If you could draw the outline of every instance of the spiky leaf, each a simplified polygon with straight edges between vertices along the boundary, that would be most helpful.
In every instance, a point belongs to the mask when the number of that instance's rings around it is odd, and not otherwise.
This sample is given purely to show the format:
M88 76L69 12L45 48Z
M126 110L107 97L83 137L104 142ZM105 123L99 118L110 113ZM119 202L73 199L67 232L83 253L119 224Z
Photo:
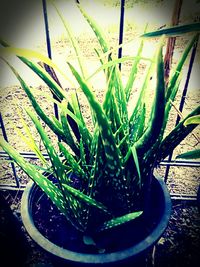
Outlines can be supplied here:
M105 213L109 213L109 212L105 206L103 204L88 196L76 189L66 184L63 184L64 187L68 193L69 193L79 200L84 202L84 203L88 205L99 209L105 212Z
M194 150L180 154L181 155L176 156L176 159L196 159L200 158L200 149L195 149L197 150Z
M137 211L139 212L135 212L124 215L116 218L112 219L111 220L104 223L99 227L98 231L103 231L108 229L113 228L128 222L133 220L140 216L144 212L142 211Z
M193 116L185 120L184 125L185 126L187 126L191 124L200 124L200 115L195 115L197 116Z
M195 23L191 24L188 24L175 26L159 30L151 32L146 33L141 36L145 38L150 37L156 37L164 35L168 37L169 36L176 36L191 32L200 32L200 23Z

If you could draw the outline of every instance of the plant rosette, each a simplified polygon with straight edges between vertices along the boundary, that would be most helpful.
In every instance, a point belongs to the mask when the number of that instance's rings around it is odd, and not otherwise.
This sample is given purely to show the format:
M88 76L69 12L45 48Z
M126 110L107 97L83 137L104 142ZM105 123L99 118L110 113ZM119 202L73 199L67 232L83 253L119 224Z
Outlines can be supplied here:
M198 118L200 111L200 106L196 107L173 129L166 133L168 118L180 85L182 69L192 48L197 42L200 29L200 23L178 26L144 34L141 39L141 43L135 56L127 56L120 58L116 58L103 32L91 16L86 13L81 5L77 2L77 7L88 23L96 37L99 47L95 51L101 66L89 76L85 67L79 45L69 25L53 1L50 1L62 21L77 58L79 67L75 69L69 61L68 66L78 87L73 91L70 98L57 78L56 71L62 75L70 82L67 76L52 60L34 51L12 47L4 40L0 39L2 59L6 62L16 76L32 105L33 110L25 109L26 113L19 110L19 116L24 128L24 133L15 127L17 132L36 155L41 162L40 166L28 162L7 142L1 138L0 145L9 155L37 185L59 210L75 232L83 236L83 240L94 248L95 244L99 251L106 253L91 254L83 253L85 262L94 257L106 262L111 257L121 260L126 258L122 251L141 251L140 242L144 238L144 244L150 242L151 237L145 236L145 229L144 218L156 217L157 201L151 205L154 196L152 192L153 185L158 180L152 179L154 170L161 160L167 157L182 140L195 129L197 125L194 121L184 124L191 118ZM26 65L45 82L54 98L48 96L49 106L56 103L59 116L59 120L56 116L50 117L42 108L32 89L6 59L7 52L13 53ZM163 47L166 37L183 34L187 32L194 33L166 84L164 76ZM99 101L91 84L91 80L98 72L103 72L106 84L103 98ZM141 61L148 63L146 72L135 106L133 103L135 83ZM143 57L143 50L145 38L162 36L156 47L154 57ZM119 252L110 251L105 242L99 245L100 236L108 237L110 233L117 233L112 235L120 239L122 246L116 247ZM39 135L48 155L48 161L43 155L24 118L25 114L29 117ZM123 237L127 229L139 237L139 243L134 245L138 248L133 250L129 242L124 245ZM122 81L122 76L118 65L129 61L133 64L126 84ZM91 125L88 125L80 102L80 91L85 95L90 111ZM160 210L160 217L164 216L164 226L169 217L165 215L165 200L163 200L163 210ZM32 200L26 201L28 211L32 212ZM36 58L43 62L44 68L29 58ZM151 103L150 104L146 93L154 91ZM150 83L151 77L156 81L154 89ZM163 192L158 190L159 194L155 193L155 198L162 196ZM155 224L156 231L160 224L159 219ZM75 259L77 254L72 250L71 254ZM37 232L43 241L47 239ZM52 137L48 135L47 128L51 131ZM153 243L160 237L154 236ZM138 223L142 230L136 230ZM54 146L53 140L59 140ZM29 189L31 197L33 189ZM55 178L56 182L52 181L51 177ZM149 234L156 234L154 230ZM50 240L48 246L52 246ZM116 241L117 246L120 242Z

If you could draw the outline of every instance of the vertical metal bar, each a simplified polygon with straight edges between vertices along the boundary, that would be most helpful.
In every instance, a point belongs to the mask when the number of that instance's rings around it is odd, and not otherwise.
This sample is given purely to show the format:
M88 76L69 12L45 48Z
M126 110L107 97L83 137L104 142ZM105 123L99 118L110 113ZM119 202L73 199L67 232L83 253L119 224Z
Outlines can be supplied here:
M46 38L47 48L48 56L51 60L52 58L51 47L50 36L49 31L48 18L47 11L46 0L42 0L43 8L43 12L44 18L45 28Z
M45 27L46 38L47 48L48 57L51 59L52 59L51 44L49 30L48 18L47 9L46 0L42 0L43 8L43 12ZM56 103L54 103L54 110L55 116L58 120L59 118L58 107ZM54 97L56 100L55 94Z
M183 110L184 105L186 96L187 94L188 86L191 74L194 61L196 53L197 48L198 40L197 40L193 47L193 48L190 59L186 80L182 94L180 103L179 108L180 112L184 111ZM164 179L166 183L168 177L170 166L169 164L166 168L165 175ZM176 125L178 124L180 120L180 116L178 114L177 116L176 122L175 126ZM169 156L168 160L171 161L173 154L172 152Z
M8 142L9 142L8 139L6 131L3 120L1 113L0 114L0 124L2 131L4 139ZM11 166L13 173L15 179L16 185L19 189L20 186L19 179L18 179L14 163L13 162L9 163L11 164ZM9 158L11 161L10 155Z
M121 0L120 18L120 22L119 35L119 44L120 46L123 42L123 38L124 24L124 12L125 4L125 0ZM118 58L121 58L122 56L122 47L120 47L118 51ZM121 62L119 65L119 69L121 70Z

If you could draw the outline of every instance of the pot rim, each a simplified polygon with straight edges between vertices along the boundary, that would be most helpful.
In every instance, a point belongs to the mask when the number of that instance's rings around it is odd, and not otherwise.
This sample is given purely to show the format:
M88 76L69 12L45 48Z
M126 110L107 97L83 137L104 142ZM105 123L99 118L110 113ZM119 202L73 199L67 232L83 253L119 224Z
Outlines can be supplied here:
M159 240L166 228L168 224L170 218L171 212L171 199L166 185L162 178L155 177L155 179L158 183L161 190L162 190L164 202L164 210L162 216L160 220L149 235L134 245L128 248L119 251L101 254L91 254L81 253L73 251L60 247L49 240L41 234L35 225L29 209L30 195L34 188L35 183L31 180L24 191L21 202L21 214L23 223L28 233L36 243L46 251L56 256L66 260L78 263L94 264L103 263L112 263L125 260L132 257L137 256L148 249Z

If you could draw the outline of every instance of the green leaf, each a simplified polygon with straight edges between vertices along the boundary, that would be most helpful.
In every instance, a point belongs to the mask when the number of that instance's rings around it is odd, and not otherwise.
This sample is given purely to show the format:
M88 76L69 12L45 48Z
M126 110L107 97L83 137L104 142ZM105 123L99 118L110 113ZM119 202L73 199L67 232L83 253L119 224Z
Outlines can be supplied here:
M31 111L27 109L26 111L29 116L33 122L39 134L46 149L50 159L52 163L52 165L59 180L60 179L61 179L63 175L63 170L62 163L59 158L53 145L52 142L47 135L44 130L40 122L36 116Z
M138 49L137 55L135 61L133 63L129 76L129 78L126 85L125 90L126 98L128 102L130 95L132 88L134 82L137 75L138 65L140 61L141 57L144 44L143 40L142 40ZM146 32L147 26L146 24L144 32Z
M146 57L136 56L135 57L129 56L125 56L120 58L110 60L110 61L103 64L95 71L86 79L87 81L94 77L97 74L101 71L104 70L109 69L111 67L118 65L119 63L123 63L129 61L134 61L132 60L138 61L142 60L146 61L150 61L151 63L152 59Z
M49 58L43 55L42 54L32 50L26 49L17 48L8 46L9 47L6 47L0 48L0 54L1 56L5 56L6 52L8 54L13 54L19 57L23 60L24 59L30 59L35 58L41 61L51 67L55 69L68 81L73 85L73 84L70 80L65 74L64 72L60 70L58 66Z
M179 145L182 140L190 133L194 130L197 125L198 124L191 124L186 127L184 126L184 122L189 118L193 116L200 115L200 106L199 106L191 112L181 121L179 123L162 141L160 146L158 158L158 161L160 161L167 157L173 151L177 145Z
M65 196L63 195L63 191L60 189L49 180L42 174L38 171L36 167L29 163L25 161L23 157L13 149L11 145L8 144L5 140L1 139L0 140L0 145L8 154L22 169L45 193L52 201L57 207L66 217L71 223L72 225L78 229L78 230L83 231L83 227L80 218L76 215L75 214L77 213L77 209L80 208L79 204L74 202L77 202L69 196Z
M62 163L51 141L45 132L40 122L36 116L31 111L27 109L27 113L33 122L40 136L48 154L52 164L52 166L54 170L59 181L61 182L65 180L63 176L64 174L64 168Z
M41 161L43 164L47 165L47 161L46 160L42 154L40 150L34 140L33 141L26 137L22 131L20 130L11 122L12 126L17 134L22 140L36 155Z
M67 191L69 193L79 200L84 202L84 203L88 205L99 209L105 212L106 213L110 213L107 209L103 204L88 196L76 189L66 184L63 184L63 186Z
M92 137L89 131L85 122L80 108L80 104L79 102L77 93L73 92L72 91L71 97L72 103L72 107L74 111L74 113L81 123L82 124L78 124L79 130L83 140L84 145L87 151L89 149L90 143L92 139Z
M70 110L68 104L70 103L65 100L60 103L62 104L59 104L59 106L61 109L61 115L63 112L63 115L67 115L75 122L77 126L82 127L83 127L82 121L78 119L76 115L75 116L74 111L72 107L71 108L73 111Z
M52 0L51 2L54 7L55 7L56 11L61 19L66 31L68 35L72 45L76 54L77 58L80 68L81 72L83 76L84 77L85 77L87 73L86 74L86 69L83 64L82 59L82 55L77 41L73 33L69 24L64 18L63 16Z
M195 149L197 150L194 150L180 154L181 155L176 156L176 159L181 159L179 158L184 159L196 159L200 158L200 149Z
M66 142L69 146L74 152L78 157L80 155L79 150L75 141L72 135L67 118L67 103L64 99L59 106L61 110L60 115L61 122L64 135L65 135L67 142ZM74 114L73 113L73 118L77 117ZM76 124L78 121L79 120L76 120ZM72 112L69 111L71 115Z
M115 70L114 82L115 92L116 103L119 108L119 112L122 123L124 123L126 134L128 131L128 126L129 128L128 121L128 115L127 106L126 97L122 82L121 77L121 73L118 68L113 69Z
M66 141L65 136L62 130L51 120L49 118L41 108L37 101L36 100L29 87L28 86L18 73L15 68L14 68L6 61L5 61L11 69L19 81L23 89L27 95L31 103L39 117L44 121L55 134L63 140Z
M103 52L105 53L109 50L109 46L106 40L106 38L104 34L104 33L99 26L94 20L92 17L87 14L80 4L77 4L77 5L79 8L81 12L86 19L89 24L94 32L98 40Z
M8 154L23 170L46 194L60 210L63 214L67 215L66 212L65 200L60 189L59 189L49 180L43 175L32 165L25 161L23 157L14 149L13 149L11 145L1 138L0 141L0 145Z
M107 116L108 116L108 115L110 108L111 103L113 96L114 84L113 80L114 82L114 75L115 75L114 71L114 67L112 67L110 73L109 72L109 77L107 83L107 89L105 93L105 97L103 103L103 108Z
M41 161L43 164L47 166L47 162L35 141L33 136L28 125L24 119L22 114L17 106L16 107L16 111L19 117L24 129L27 136L27 137L24 135L22 131L20 131L13 123L13 126L15 130L22 139L28 146L37 156Z
M133 146L131 148L133 157L135 164L138 175L139 181L140 188L141 186L141 175L139 162L136 149L135 150L135 146Z
M90 105L95 114L99 128L100 132L102 136L102 140L103 142L107 160L107 165L111 172L116 174L120 168L121 166L121 161L119 157L120 152L119 151L116 144L115 139L112 133L111 127L107 118L99 102L97 101L95 96L90 89L86 82L78 73L73 67L70 63L68 63L73 74L77 80L82 90L87 98ZM114 161L115 165L113 166Z
M162 42L158 50L157 59L157 77L156 92L155 99L153 104L151 113L151 117L149 121L149 124L146 130L139 140L136 142L135 146L138 154L143 153L149 149L157 140L161 132L162 127L164 118L165 104L165 91L164 70L164 66L162 52Z
M192 124L200 124L200 115L195 115L197 116L193 116L189 118L186 120L185 119L184 126L186 126Z
M83 138L81 137L79 145L80 149L80 160L82 164L82 168L83 167L87 170L86 173L88 173L87 163L86 158L86 153L85 148L83 142Z
M113 228L128 222L135 219L140 216L144 212L142 211L137 211L139 212L135 212L124 215L110 220L104 223L99 227L98 231L103 231L108 229Z
M63 144L59 142L59 146L60 150L63 154L64 155L66 160L66 164L69 164L71 166L72 172L78 175L78 177L80 177L85 178L85 174L83 170L80 165L79 165L75 159Z
M47 84L53 94L53 96L54 94L59 101L60 101L64 98L66 98L66 94L64 90L59 86L47 71L38 64L37 64L32 61L28 60L28 58L18 56L19 59L24 63L37 75ZM0 40L0 44L5 47L7 48L11 46L6 42L1 39ZM65 77L74 88L74 85L65 75ZM4 61L7 63L5 59Z
M65 167L63 163L61 161L53 145L51 140L49 139L42 126L40 122L37 118L31 111L27 111L28 114L34 123L36 127L36 128L40 135L44 145L46 149L52 164L52 167L57 178L59 185L59 187L63 194L66 204L68 208L68 217L71 222L79 228L80 227L82 226L82 221L76 213L79 206L79 204L72 197L67 195L65 190L64 183L68 182L69 178L65 172Z
M104 62L106 61L103 59L102 58L100 55L100 53L95 47L94 49L95 53L96 53L99 60L101 64L101 65L106 64ZM106 72L104 69L104 74L106 74Z
M58 70L59 70L58 66L50 59L47 57L43 55L38 52L31 50L12 47L3 47L5 48L0 48L0 54L1 56L6 54L7 53L11 53L18 56L23 57L30 58L28 59L35 58L36 58L40 60L50 66Z
M200 32L200 23L194 23L192 24L188 24L175 26L159 30L151 32L146 33L141 36L141 37L145 38L152 37L158 37L164 35L167 37L176 36L178 36L186 33L195 32Z
M141 137L145 130L145 126L146 112L146 105L144 102L143 105L141 104L140 108L135 116L134 120L130 123L130 140L132 146L136 141L138 141L140 137Z
M148 69L143 83L141 87L140 94L135 107L129 120L130 128L131 128L134 123L135 119L137 119L138 116L140 116L140 110L141 112L143 105L144 107L145 99L145 95L148 88L150 78L153 74L155 70L156 65L156 61L154 60L152 60ZM157 57L157 49L153 56L153 59Z
M198 35L195 35L188 44L183 53L173 73L170 78L168 85L166 89L166 101L168 101L173 93L174 88L176 87L176 83L177 83L181 73L182 73L182 69L187 58L189 54L189 53L194 45L198 40Z

